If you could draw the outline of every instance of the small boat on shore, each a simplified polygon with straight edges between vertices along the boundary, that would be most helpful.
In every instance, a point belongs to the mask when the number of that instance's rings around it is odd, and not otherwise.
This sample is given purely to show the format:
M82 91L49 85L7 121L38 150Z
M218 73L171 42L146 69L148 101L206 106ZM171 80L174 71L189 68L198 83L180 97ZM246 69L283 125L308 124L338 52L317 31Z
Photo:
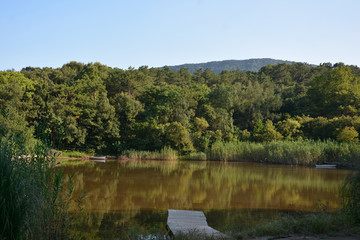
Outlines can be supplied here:
M89 159L90 161L97 162L101 162L105 163L106 161L106 156L90 156Z
M315 168L322 169L336 169L336 164L320 164L315 166L317 167Z

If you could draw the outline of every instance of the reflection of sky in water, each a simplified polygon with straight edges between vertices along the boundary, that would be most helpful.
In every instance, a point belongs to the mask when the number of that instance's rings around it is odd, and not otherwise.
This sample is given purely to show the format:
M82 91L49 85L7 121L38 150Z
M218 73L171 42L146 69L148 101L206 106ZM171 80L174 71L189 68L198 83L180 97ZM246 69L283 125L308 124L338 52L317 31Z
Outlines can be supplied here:
M154 210L165 211L169 209L229 210L242 209L263 209L313 211L318 201L328 202L330 208L336 208L340 199L338 195L339 189L345 177L351 171L341 170L332 170L257 164L243 163L195 162L164 162L160 161L144 162L130 162L122 164L115 161L104 163L87 163L64 166L66 173L73 173L76 195L86 188L87 195L85 212L92 213L109 213L127 210Z

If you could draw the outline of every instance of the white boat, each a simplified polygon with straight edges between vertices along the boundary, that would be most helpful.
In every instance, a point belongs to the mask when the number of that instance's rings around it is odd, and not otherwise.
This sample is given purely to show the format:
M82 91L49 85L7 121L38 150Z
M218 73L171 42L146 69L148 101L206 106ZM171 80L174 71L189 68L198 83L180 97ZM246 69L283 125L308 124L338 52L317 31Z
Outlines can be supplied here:
M335 169L336 168L336 164L320 164L315 166L317 167L315 168L319 168L320 170L320 168L325 169Z
M97 162L101 162L105 163L106 161L106 156L90 156L89 159L90 161Z

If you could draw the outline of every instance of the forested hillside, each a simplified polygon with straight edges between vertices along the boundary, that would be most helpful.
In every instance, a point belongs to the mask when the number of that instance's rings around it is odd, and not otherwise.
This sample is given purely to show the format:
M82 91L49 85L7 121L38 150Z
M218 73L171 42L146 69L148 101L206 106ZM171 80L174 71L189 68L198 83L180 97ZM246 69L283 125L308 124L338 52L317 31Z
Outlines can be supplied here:
M0 71L0 136L16 135L26 145L31 145L35 138L49 142L56 149L92 150L109 154L119 154L128 149L145 150L158 150L167 145L181 152L206 151L215 141L258 141L285 140L330 139L341 141L358 141L358 133L360 129L360 69L355 66L324 64L313 66L298 63L263 66L258 72L237 70L233 71L225 70L218 74L208 69L195 71L193 75L185 68L173 72L168 66L162 69L143 67L125 70L105 66L99 63L84 64L71 61L60 68L40 68L26 67L19 72L11 71Z
M295 62L280 60L273 59L269 58L262 58L258 59L236 60L215 61L203 63L185 64L173 66L169 66L170 70L177 71L183 68L188 68L190 73L194 73L196 71L200 69L209 69L216 73L220 73L224 70L234 71L235 70L240 70L251 71L256 72L266 65L274 65L284 63L290 64L294 64Z

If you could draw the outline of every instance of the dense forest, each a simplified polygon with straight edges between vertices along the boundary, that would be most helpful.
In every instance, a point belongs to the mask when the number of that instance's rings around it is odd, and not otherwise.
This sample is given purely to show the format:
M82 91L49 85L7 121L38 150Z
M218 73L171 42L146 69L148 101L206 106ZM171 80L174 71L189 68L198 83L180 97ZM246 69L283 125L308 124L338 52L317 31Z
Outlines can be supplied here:
M257 58L259 59L236 60L231 60L215 61L203 63L186 64L171 66L167 66L173 71L178 71L182 68L187 68L191 74L202 68L205 69L209 69L216 73L220 73L225 70L233 71L236 70L244 70L257 72L263 67L267 65L273 65L285 63L290 64L294 64L295 62L274 59L268 58Z
M186 67L173 72L169 67L159 68L149 68L145 66L136 69L130 68L126 70L108 67L99 63L84 64L76 62L70 62L57 69L27 67L19 71L0 71L0 137L15 135L28 147L38 138L51 144L53 148L86 151L117 155L129 149L140 150L159 150L167 146L184 153L195 151L205 152L216 141L251 141L260 142L276 140L294 140L298 141L331 139L338 141L357 142L360 129L360 68L356 66L347 66L341 63L335 64L326 63L316 66L298 63L290 64L266 65L256 72L236 70L232 71L224 70L220 73L215 73L209 69L198 69L192 75Z

